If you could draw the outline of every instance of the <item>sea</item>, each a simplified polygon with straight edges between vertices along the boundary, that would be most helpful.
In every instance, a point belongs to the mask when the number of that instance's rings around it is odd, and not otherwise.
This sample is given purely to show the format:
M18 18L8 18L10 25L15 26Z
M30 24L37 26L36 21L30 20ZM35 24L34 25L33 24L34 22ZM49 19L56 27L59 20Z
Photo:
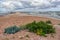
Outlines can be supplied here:
M60 11L37 11L39 12L32 11L34 12L27 11L29 12L25 11L15 11L13 12L12 12L0 13L0 16L3 15L14 14L12 13L18 12L23 13L34 16L41 16L53 18L60 19Z

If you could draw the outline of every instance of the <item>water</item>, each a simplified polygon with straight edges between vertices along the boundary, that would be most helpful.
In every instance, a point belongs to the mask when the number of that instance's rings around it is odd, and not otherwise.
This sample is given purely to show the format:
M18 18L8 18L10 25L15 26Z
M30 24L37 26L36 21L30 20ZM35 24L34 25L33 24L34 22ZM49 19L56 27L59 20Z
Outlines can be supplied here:
M27 14L35 16L39 16L50 17L60 19L60 11L49 11L45 12L24 12Z
M38 16L43 16L55 18L60 19L60 11L48 11L44 12L21 12L29 15ZM0 15L6 15L14 13L15 12L10 12L6 13L0 13ZM20 12L19 10L18 12Z

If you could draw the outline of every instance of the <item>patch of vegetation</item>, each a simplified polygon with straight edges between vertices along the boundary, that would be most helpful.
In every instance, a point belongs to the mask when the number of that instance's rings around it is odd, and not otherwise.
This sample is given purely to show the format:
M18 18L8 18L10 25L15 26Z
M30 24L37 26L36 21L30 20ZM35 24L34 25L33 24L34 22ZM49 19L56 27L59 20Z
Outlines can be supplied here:
M47 23L42 21L38 22L34 21L35 22L30 23L25 26L27 30L28 29L30 32L33 32L37 34L42 36L46 36L46 34L56 33L55 32L55 27L54 29L52 25L50 25L48 24L52 22L48 21L47 22Z
M50 22L49 20L45 22L43 21L38 22L34 21L31 23L29 23L25 25L18 27L17 26L13 26L6 28L4 33L11 34L13 34L21 30L25 30L26 29L30 32L36 33L38 35L47 37L46 36L46 34L51 34L55 33L55 27L54 29L53 25L48 25L51 24L51 20ZM26 37L29 37L27 34Z
M6 28L4 33L11 34L13 34L19 31L21 31L19 30L21 29L16 26L13 26Z
M47 21L46 22L46 23L51 24L53 23L49 20Z
M29 35L24 36L28 38L29 38Z
M59 26L60 24L60 23L58 24Z

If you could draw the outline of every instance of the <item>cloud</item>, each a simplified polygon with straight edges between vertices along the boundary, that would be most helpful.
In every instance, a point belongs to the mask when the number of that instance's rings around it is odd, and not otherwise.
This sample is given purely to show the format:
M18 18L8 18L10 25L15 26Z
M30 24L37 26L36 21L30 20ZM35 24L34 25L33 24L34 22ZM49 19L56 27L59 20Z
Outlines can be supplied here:
M0 12L7 11L7 10L10 11L18 10L27 9L28 8L29 9L33 8L31 9L47 9L60 7L60 0L0 0ZM3 9L3 10L2 11L2 9Z
M45 0L33 0L32 3L33 5L37 6L41 5L40 6L44 4L47 5L51 4L50 3L49 1Z

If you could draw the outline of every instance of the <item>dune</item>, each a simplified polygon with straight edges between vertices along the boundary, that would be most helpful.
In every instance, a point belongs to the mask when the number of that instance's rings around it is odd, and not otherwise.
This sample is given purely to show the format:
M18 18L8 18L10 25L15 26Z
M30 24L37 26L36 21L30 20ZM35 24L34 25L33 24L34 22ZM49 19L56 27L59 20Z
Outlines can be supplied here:
M7 37L9 40L20 40L22 39L19 39L20 36L24 36L27 34L31 37L27 40L60 40L60 26L57 24L60 24L60 20L56 19L49 18L45 17L42 17L34 16L22 13L16 12L17 13L7 15L5 16L1 16L0 19L0 40L6 40ZM7 34L4 35L3 33L5 28L10 26L17 25L17 26L24 25L28 23L30 23L34 21L38 21L36 22L41 21L48 21L46 20L50 20L55 28L56 28L56 32L58 32L54 35L55 37L54 38L49 35L47 36L49 37L42 37L37 35L33 33L27 32L26 30L19 32L18 33L9 35L10 34L6 35ZM24 37L22 40L26 40L26 37ZM14 37L14 38L13 39L13 37Z

